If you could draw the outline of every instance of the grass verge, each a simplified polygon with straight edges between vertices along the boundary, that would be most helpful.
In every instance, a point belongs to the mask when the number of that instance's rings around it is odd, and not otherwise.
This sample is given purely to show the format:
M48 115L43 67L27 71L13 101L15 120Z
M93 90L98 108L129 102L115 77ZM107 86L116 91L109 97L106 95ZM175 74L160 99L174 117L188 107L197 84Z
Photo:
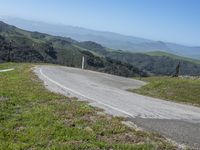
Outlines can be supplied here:
M194 79L179 78L163 77L149 77L145 78L141 78L141 80L148 82L148 84L138 89L131 90L131 88L129 91L135 92L139 94L150 96L152 97L164 99L172 101L181 102L195 105L200 106L200 80Z
M173 149L175 149L172 145L165 141L165 139L157 135L141 131L137 131L122 124L122 118L109 116L102 113L97 113L100 111L84 102L77 101L76 98L69 98L46 90L42 83L32 72L31 68L34 65L28 64L0 64L0 68L3 68L15 66L15 71L0 73L0 149L4 150L15 149L66 149L75 150L86 149L88 150L109 149L124 150L122 149L133 150Z

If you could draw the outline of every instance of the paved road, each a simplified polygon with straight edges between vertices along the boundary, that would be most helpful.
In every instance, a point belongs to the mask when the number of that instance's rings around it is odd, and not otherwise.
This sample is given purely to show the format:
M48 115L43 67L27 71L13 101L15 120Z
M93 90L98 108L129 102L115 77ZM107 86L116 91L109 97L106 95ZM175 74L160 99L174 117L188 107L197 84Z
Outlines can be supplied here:
M144 128L145 129L158 132L180 143L184 143L192 147L200 149L200 108L171 102L143 96L126 91L124 89L133 88L137 88L145 84L144 82L126 78L111 75L78 69L65 67L55 66L39 66L34 70L45 83L50 90L64 94L68 96L75 96L85 100L89 101L91 105L99 107L104 109L108 113L114 115L126 116L127 117L136 124Z

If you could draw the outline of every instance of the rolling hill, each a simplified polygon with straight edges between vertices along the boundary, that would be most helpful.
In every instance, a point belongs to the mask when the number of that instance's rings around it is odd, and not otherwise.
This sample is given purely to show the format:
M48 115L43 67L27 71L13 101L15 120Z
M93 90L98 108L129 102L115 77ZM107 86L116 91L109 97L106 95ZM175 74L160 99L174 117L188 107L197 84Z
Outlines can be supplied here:
M200 60L196 59L194 59L186 57L180 56L165 52L161 51L153 51L149 52L144 53L151 56L165 56L175 59L183 60L198 64L200 64Z
M3 22L0 22L0 62L5 62L9 61L18 62L34 62L51 63L58 64L75 67L81 67L82 56L85 56L86 60L86 65L85 63L87 69L99 71L117 75L129 77L136 76L159 75L172 75L178 63L181 62L181 68L180 73L183 75L200 75L200 64L191 61L184 58L169 54L162 55L157 52L157 56L152 56L153 54L136 53L124 51L120 51L111 50L95 42L89 41L79 42L70 38L63 37L57 36L52 36L47 34L36 32L31 32L20 29L14 26L9 25Z
M85 56L86 61L85 66L87 69L99 71L117 75L129 77L136 76L146 76L147 74L136 67L134 67L130 64L108 58L102 57L97 56L83 48L81 46L78 42L70 38L66 38L57 36L53 36L37 32L31 32L19 29L14 26L9 25L3 22L0 22L0 62L6 62L10 61L15 62L30 62L35 63L33 62L51 63L58 64L75 67L81 67L82 60L82 56Z
M161 51L178 55L186 57L192 57L190 58L200 59L200 47L194 47L171 43L160 41L156 41L130 36L109 32L99 31L92 30L79 27L55 24L51 24L35 21L30 21L17 18L9 17L2 17L2 20L10 24L16 25L16 26L21 28L24 29L32 31L37 31L54 35L62 36L66 37L70 37L76 40L81 41L93 41L98 43L106 47L114 49L119 50L134 52L140 52L142 53L152 51Z
M103 47L99 44L89 41L85 42L81 42L82 47L83 47L89 50L109 58L127 63L132 64L130 65L136 66L140 69L146 72L150 75L167 75L169 76L173 74L178 63L181 62L180 74L183 75L200 75L200 65L196 62L191 61L194 59L186 58L182 57L171 54L165 53L161 53L166 55L163 55L157 53L157 56L152 56L153 54L152 52L150 56L150 54L139 53L135 53L122 51L110 51Z

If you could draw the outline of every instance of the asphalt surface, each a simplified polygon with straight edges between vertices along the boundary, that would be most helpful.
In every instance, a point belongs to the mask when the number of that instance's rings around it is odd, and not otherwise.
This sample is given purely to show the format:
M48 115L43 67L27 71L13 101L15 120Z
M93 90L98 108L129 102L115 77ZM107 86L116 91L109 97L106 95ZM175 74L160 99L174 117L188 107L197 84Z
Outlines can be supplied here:
M80 99L84 100L89 101L92 106L96 106L104 109L108 113L112 115L122 116L127 117L133 122L137 125L147 130L155 131L179 143L183 143L191 147L191 148L200 149L200 108L196 107L162 100L148 97L140 95L126 91L126 89L131 88L138 88L146 84L144 82L136 80L90 71L66 67L54 66L39 66L35 68L36 74L43 80L46 86L49 90L63 94L67 96L74 96Z

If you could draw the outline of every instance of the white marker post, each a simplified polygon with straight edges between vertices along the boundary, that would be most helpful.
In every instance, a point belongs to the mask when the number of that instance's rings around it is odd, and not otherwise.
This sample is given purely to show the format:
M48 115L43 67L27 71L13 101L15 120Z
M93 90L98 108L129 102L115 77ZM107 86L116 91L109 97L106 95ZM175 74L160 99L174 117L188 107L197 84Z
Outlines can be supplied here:
M82 60L82 69L84 69L85 57L83 55Z

